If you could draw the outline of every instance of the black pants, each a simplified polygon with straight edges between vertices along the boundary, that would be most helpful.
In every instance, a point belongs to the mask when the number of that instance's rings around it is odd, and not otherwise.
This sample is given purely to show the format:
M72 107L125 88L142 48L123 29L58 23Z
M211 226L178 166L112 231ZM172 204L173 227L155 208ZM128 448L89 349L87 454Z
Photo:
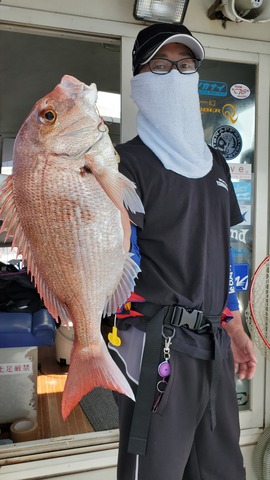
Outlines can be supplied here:
M223 360L222 371L217 389L216 406L216 416L217 424L215 429L211 431L209 397L211 377L211 361L193 358L171 349L171 374L168 384L157 412L152 414L146 456L138 456L127 453L127 447L131 422L135 403L123 395L117 395L119 410L120 438L117 480L245 480L245 471L243 465L243 460L239 445L239 416L235 388L232 353L230 352L227 360ZM121 368L121 360L113 352L113 357Z

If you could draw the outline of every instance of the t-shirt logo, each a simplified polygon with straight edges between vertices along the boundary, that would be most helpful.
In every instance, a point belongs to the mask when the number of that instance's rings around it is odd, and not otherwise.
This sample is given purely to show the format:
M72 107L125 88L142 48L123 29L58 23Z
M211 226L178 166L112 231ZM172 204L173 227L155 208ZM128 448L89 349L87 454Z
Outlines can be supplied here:
M217 185L224 188L228 191L228 186L227 184L223 179L219 178L220 179L216 180Z

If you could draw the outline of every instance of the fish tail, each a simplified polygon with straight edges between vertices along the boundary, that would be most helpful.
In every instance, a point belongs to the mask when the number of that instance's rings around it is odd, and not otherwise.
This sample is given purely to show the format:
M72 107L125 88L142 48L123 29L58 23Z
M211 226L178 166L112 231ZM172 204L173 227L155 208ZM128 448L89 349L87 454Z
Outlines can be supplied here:
M84 351L74 348L71 355L71 361L67 378L62 398L62 416L65 421L71 412L84 396L96 387L103 387L107 389L116 391L129 397L134 400L134 394L128 382L120 370L111 357L105 346L96 356L87 357Z

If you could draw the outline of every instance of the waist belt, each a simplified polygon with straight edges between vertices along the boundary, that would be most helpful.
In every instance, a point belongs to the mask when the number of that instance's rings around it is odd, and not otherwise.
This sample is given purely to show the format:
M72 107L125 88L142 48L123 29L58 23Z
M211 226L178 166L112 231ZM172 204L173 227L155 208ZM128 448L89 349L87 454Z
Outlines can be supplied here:
M220 325L220 315L216 316L205 316L203 312L199 310L193 309L187 309L183 307L178 305L160 306L147 302L141 303L134 302L132 305L132 309L141 313L147 317L152 317L158 310L163 309L164 315L163 323L175 327L185 327L191 330L199 331L208 327L212 327L213 324Z
M211 326L210 322L204 315L202 311L196 310L186 309L183 307L177 305L173 305L168 307L168 311L164 319L164 324L173 326L174 327L185 327L189 329L197 331Z
M146 302L144 303L133 303L133 309L138 311L148 317L146 325L146 339L139 382L130 433L128 451L130 453L138 455L145 455L146 451L148 434L151 417L153 401L156 389L157 379L157 367L160 360L162 344L162 335L163 325L172 329L180 327L184 327L201 333L208 329L213 331L215 348L215 359L218 360L218 364L213 370L210 392L211 416L211 420L212 430L215 426L215 401L216 389L220 367L219 362L221 360L221 355L215 333L217 325L220 325L220 316L205 316L202 311L189 309L177 305L167 306L160 306Z

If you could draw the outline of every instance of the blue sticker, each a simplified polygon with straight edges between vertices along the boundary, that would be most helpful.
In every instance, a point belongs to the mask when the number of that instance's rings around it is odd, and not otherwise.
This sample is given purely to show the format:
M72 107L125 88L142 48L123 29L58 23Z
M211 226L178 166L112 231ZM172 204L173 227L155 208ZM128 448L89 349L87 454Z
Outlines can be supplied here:
M200 96L201 95L221 96L223 97L227 96L227 89L228 91L227 84L224 82L220 82L210 81L201 80L200 79L198 87Z
M235 269L235 282L236 290L239 290L244 291L248 290L249 267L249 265L247 264L237 264L237 263L234 265Z
M238 249L231 248L232 253L234 256L245 255L249 255L250 253L250 251L248 250L244 250L243 248L240 250L236 250Z
M251 183L249 182L233 182L234 189L237 197L238 201L251 201Z

